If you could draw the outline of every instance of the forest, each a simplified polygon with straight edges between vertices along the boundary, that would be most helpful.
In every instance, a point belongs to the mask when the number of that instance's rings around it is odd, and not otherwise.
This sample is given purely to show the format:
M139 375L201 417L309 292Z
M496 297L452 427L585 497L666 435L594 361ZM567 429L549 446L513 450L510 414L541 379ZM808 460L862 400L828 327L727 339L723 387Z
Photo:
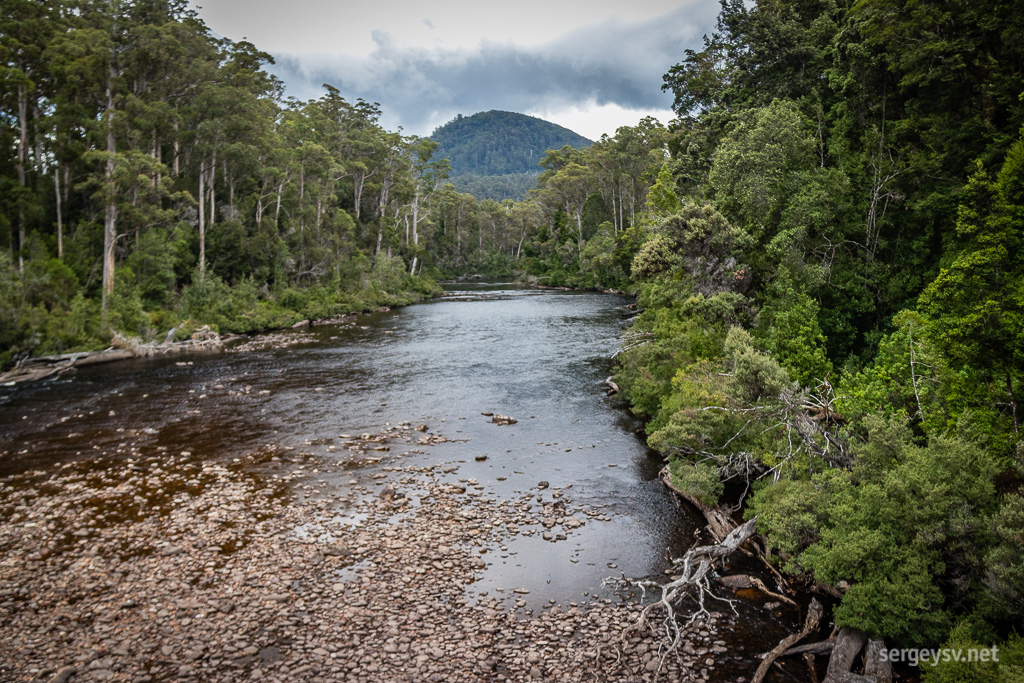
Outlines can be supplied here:
M550 149L526 200L482 200L454 188L433 141L383 130L377 103L349 102L328 84L319 100L284 99L281 84L260 68L273 59L252 44L216 38L183 1L5 0L0 31L0 227L0 364L32 355L104 347L114 331L148 340L210 324L221 331L247 332L434 295L436 279L463 276L515 277L528 284L632 291L639 314L625 335L615 377L633 411L647 421L647 442L668 459L673 484L704 503L756 518L772 562L789 577L836 593L835 622L904 647L1001 647L998 664L947 662L921 669L926 681L1024 681L1024 520L1021 383L1024 377L1024 16L1013 2L900 3L893 0L723 0L717 30L664 74L677 119L668 127L648 118L604 136L587 149Z

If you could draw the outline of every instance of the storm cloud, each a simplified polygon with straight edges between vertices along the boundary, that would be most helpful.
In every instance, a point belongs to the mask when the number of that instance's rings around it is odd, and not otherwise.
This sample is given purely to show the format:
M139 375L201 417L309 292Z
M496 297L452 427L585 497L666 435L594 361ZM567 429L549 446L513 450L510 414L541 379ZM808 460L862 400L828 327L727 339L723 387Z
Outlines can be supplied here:
M401 127L408 133L426 135L458 113L470 114L495 108L526 113L605 107L637 112L636 121L647 111L668 112L672 97L661 91L663 73L682 59L686 48L700 48L703 36L713 29L718 3L700 2L679 7L659 17L633 23L613 18L571 30L538 46L483 40L476 46L455 48L411 46L398 41L384 29L372 32L373 49L366 55L278 54L271 70L287 84L287 94L303 100L321 96L323 82L337 87L345 97L381 103L383 124L392 130ZM600 132L576 131L595 138Z

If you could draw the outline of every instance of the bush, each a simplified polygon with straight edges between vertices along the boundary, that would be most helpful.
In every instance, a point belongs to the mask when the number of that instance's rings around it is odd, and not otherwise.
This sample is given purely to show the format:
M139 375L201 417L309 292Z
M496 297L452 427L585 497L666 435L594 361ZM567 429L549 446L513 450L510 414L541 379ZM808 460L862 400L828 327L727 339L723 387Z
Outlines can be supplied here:
M713 507L717 505L719 499L725 488L720 478L718 467L708 462L692 463L684 459L677 458L670 461L670 470L673 486L693 496L706 505Z
M994 651L998 661L980 662L954 661L954 653L959 653L962 659L972 650L980 650L991 646L977 642L966 623L961 623L954 629L942 647L949 655L943 655L935 662L921 662L922 683L1018 683L1024 680L1024 637L1014 634Z

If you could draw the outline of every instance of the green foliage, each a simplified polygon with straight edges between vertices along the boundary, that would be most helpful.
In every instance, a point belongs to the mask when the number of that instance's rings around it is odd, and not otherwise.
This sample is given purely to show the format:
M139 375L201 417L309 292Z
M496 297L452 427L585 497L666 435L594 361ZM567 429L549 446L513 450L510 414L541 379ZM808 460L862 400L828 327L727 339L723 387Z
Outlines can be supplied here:
M765 535L771 550L778 552L786 571L797 573L802 569L794 560L801 552L819 540L820 529L829 521L826 513L829 497L829 482L835 477L822 475L813 481L804 479L783 479L775 483L767 482L760 484L746 513L748 517L758 516L758 530Z
M1011 148L995 182L981 169L970 179L966 193L972 202L960 206L957 224L957 234L962 245L953 258L921 295L921 306L931 320L930 331L936 344L961 373L970 373L975 387L960 387L969 394L953 397L970 405L986 405L986 393L998 397L1001 404L1009 406L1014 433L1020 421L1017 398L1024 375L1024 257L1020 254L1024 246L1024 139L1018 139ZM1013 436L1005 434L1004 439L1012 442Z
M480 200L491 199L498 201L511 200L519 201L527 198L530 189L534 187L538 174L538 170L534 169L528 172L495 174L464 173L457 175L453 175L450 180L459 191L472 195Z
M126 261L126 266L135 275L137 292L142 301L151 306L161 307L172 303L171 299L176 278L173 248L165 232L157 230L143 232L139 237L138 245Z
M836 611L837 623L901 642L923 645L940 641L952 623L942 590L945 583L969 579L964 568L976 565L980 558L956 554L961 534L972 534L971 525L955 522L959 517L981 518L991 511L996 498L992 480L997 470L994 459L972 443L936 436L925 446L915 445L904 418L897 416L886 422L879 418L867 418L868 439L854 448L855 466L847 478L833 478L825 510L828 520L820 529L820 539L802 552L797 561L819 580L834 584L844 580L852 584Z
M673 186L674 184L670 173L667 164L663 164L658 174L657 180L649 191L647 199L647 208L650 213L656 216L669 216L679 211L683 207Z
M743 226L757 238L762 239L778 225L782 214L791 198L802 185L801 172L814 165L814 142L798 108L792 101L776 100L766 107L739 113L731 131L721 141L716 151L708 179L709 191L725 214Z
M947 424L948 414L941 398L940 379L947 376L944 366L944 361L927 334L927 321L918 313L908 310L898 313L893 322L896 330L882 339L873 362L855 374L847 375L839 389L837 408L847 419L859 423L866 415L877 414L889 417L902 411L929 433L939 433Z
M720 478L718 467L706 462L699 462L694 464L682 459L677 458L670 461L670 472L673 486L688 493L710 507L717 505L718 501L724 490L724 486Z
M596 235L589 239L586 245L580 254L580 287L592 289L598 288L603 289L622 286L625 282L626 276L620 269L615 253L616 244L611 223L605 222L599 228Z
M1024 616L1024 496L1016 493L1005 497L999 510L992 520L992 531L996 540L985 561L986 569L984 584L990 594L997 613L1018 620Z
M818 323L819 308L817 302L797 286L787 268L782 267L764 295L766 300L761 312L759 335L767 351L783 365L801 386L813 386L818 382L826 380L832 372L832 364L826 356L826 341Z
M911 4L885 0L850 3L723 2L717 31L664 77L679 116L666 142L672 157L647 198L648 209L624 236L642 314L624 340L617 380L636 411L648 420L649 443L692 477L692 462L702 462L722 479L739 478L753 494L747 506L787 570L850 586L834 613L836 621L906 645L937 645L965 614L985 633L1005 635L1021 617L1022 554L1019 454L1024 336L1024 232L1024 107L1020 106L1021 16L1009 3ZM935 669L934 680L1015 680L1020 668L1000 670ZM673 213L659 209L668 186L683 200Z
M942 644L943 655L937 660L922 662L921 671L923 683L1016 683L1024 679L1024 637L1014 633L1004 642L997 644L991 642L983 643L973 636L970 626L966 623L960 623L951 632L948 639ZM980 654L981 650L989 650L989 655L983 663ZM976 661L968 661L973 651ZM992 661L993 655L999 661ZM996 651L990 651L995 645Z
M630 271L635 281L649 280L660 273L671 270L681 262L676 253L672 242L667 236L658 234L644 242L633 258L630 267Z

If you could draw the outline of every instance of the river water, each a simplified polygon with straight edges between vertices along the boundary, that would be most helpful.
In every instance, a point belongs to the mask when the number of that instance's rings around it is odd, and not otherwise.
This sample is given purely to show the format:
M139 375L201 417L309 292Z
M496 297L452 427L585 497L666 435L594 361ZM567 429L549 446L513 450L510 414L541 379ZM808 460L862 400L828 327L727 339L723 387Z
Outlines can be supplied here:
M574 601L595 594L614 595L600 586L603 578L619 574L635 577L659 575L668 567L667 555L680 556L700 532L701 519L676 503L655 478L661 462L636 432L641 426L603 386L629 315L624 298L594 293L540 292L493 285L459 285L440 300L358 318L355 326L324 325L282 334L283 341L300 341L284 348L113 364L84 369L69 378L28 386L0 388L0 474L47 468L64 461L97 457L116 466L119 457L151 452L187 453L202 460L232 458L266 447L299 449L329 460L350 458L340 434L375 433L404 421L424 425L452 441L402 452L401 448L382 454L385 463L458 465L458 477L476 480L496 497L513 496L546 481L578 504L603 511L612 521L586 524L560 543L549 543L538 536L513 536L474 588L480 591L526 587L533 603ZM353 482L372 488L369 469L356 467L319 479L318 495L350 496ZM792 619L778 625L741 619L739 623L755 650L787 630ZM515 417L516 425L496 425L483 412Z

